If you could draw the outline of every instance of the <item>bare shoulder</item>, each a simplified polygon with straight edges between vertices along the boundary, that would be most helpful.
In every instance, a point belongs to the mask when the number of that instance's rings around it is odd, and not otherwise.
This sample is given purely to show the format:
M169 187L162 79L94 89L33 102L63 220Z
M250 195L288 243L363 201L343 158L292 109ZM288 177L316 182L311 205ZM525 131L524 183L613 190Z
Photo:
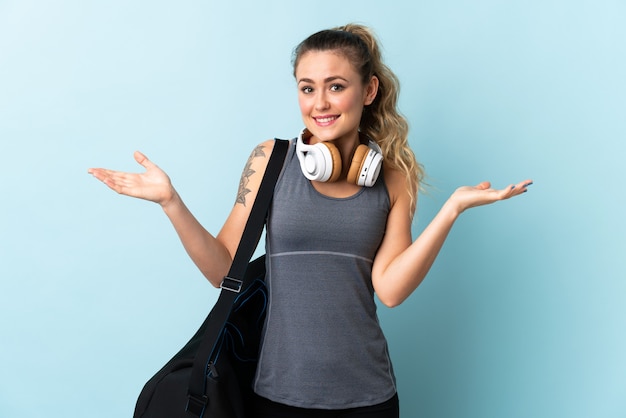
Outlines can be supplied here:
M385 184L389 193L389 195L392 207L399 201L403 201L410 202L410 183L404 173L397 169L385 166L384 167L384 176Z
M217 237L218 240L223 243L233 257L240 241L246 223L249 217L253 204L255 200L270 157L274 147L275 140L269 140L261 143L254 147L244 166L241 176L235 203L230 213Z

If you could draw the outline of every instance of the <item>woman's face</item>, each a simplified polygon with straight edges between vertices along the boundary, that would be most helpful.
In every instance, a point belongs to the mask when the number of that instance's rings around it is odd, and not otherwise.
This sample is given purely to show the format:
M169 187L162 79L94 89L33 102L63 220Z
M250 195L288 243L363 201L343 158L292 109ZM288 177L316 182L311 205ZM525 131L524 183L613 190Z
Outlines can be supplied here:
M364 85L359 74L347 58L335 51L310 51L301 56L295 72L298 89L299 106L305 126L319 141L332 141L353 140L358 138L358 130L364 106L372 103L377 92L378 80L374 76L368 84Z

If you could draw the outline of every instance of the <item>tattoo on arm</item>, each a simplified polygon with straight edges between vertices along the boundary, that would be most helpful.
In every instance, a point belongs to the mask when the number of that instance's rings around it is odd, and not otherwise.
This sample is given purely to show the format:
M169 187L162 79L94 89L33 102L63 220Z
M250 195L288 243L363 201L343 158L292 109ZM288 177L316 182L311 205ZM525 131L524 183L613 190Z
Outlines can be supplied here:
M247 188L250 178L255 172L251 167L253 159L259 157L264 157L266 156L262 146L260 145L254 149L249 158L243 170L240 180L239 189L237 194L236 203L243 204L241 205L246 206L246 195L252 191Z

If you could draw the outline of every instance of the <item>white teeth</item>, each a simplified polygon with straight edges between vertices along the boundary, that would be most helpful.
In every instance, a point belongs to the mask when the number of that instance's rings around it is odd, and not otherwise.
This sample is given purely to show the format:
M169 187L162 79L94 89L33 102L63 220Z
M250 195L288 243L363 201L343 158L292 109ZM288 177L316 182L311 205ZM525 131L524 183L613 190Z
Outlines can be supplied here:
M333 117L327 117L325 118L316 118L317 121L321 123L327 123L337 118Z

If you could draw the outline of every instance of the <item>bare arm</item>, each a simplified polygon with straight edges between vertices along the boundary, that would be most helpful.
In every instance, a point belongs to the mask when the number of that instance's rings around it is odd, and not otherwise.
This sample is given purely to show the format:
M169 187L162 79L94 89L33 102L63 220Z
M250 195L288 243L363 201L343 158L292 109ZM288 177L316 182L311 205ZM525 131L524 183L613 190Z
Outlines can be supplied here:
M390 173L388 185L390 192L396 197L389 215L385 237L374 262L372 277L374 288L380 300L387 306L396 306L403 302L421 283L430 269L441 249L455 221L466 210L473 207L489 204L516 196L526 191L531 182L529 180L498 190L492 189L487 181L473 187L465 186L456 190L445 203L437 214L416 240L412 242L410 228L411 216L405 182L397 173Z
M271 153L274 141L266 141L255 148L248 160L242 175L235 205L217 237L208 232L188 209L172 185L168 176L157 166L140 153L135 153L135 160L147 170L142 173L127 173L98 168L88 169L90 173L118 193L155 202L160 205L171 222L189 256L207 279L215 286L219 286L223 278L227 274L239 242Z

